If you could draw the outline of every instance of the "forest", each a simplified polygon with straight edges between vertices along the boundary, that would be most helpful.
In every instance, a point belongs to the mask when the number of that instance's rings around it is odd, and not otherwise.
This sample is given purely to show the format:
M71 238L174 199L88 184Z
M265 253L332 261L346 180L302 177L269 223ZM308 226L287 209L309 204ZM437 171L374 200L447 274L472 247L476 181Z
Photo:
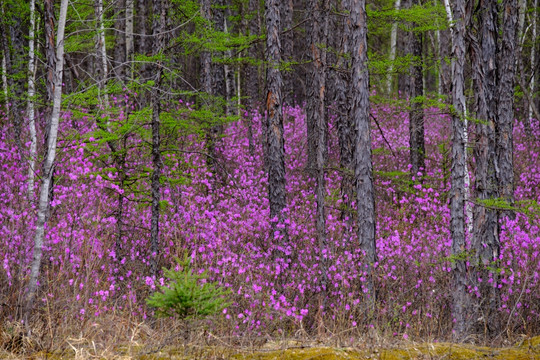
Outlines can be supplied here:
M242 359L406 359L540 358L540 47L539 0L0 0L1 81L0 110L0 357Z

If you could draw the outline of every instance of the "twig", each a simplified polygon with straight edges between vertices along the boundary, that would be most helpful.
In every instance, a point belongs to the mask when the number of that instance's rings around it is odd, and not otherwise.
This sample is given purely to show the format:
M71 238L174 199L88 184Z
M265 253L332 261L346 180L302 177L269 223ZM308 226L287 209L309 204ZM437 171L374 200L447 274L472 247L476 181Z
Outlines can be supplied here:
M374 120L384 140L388 146L391 152L394 157L397 157L393 150L391 146L384 135L384 134L377 119L374 115L370 113L371 118Z

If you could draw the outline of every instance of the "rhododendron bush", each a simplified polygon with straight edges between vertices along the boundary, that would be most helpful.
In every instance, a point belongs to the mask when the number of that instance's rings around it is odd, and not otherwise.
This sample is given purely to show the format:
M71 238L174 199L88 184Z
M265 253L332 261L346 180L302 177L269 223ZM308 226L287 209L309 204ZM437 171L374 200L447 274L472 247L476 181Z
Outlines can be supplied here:
M447 337L452 327L451 304L452 293L449 221L450 141L450 118L436 109L426 109L426 171L423 182L411 182L408 163L408 113L385 106L371 109L381 128L372 127L376 198L378 260L373 269L377 300L374 308L366 308L366 266L357 243L353 211L344 211L340 188L343 174L339 169L339 150L334 120L330 119L329 160L326 175L326 220L329 249L322 255L319 251L315 226L316 206L315 181L305 169L306 155L305 113L301 107L285 108L285 142L287 181L287 222L290 238L287 243L270 239L267 181L263 152L263 114L244 114L241 120L225 125L223 137L216 142L218 167L214 171L206 165L205 137L192 130L189 107L180 101L170 113L179 126L167 128L163 148L164 166L160 228L160 266L172 267L175 258L186 253L193 259L194 269L231 291L231 305L221 312L221 328L235 335L278 333L292 334L299 329L311 329L321 323L329 330L363 331L371 327L409 336ZM154 315L144 299L165 281L161 275L150 277L150 162L147 124L126 119L130 103L128 98L116 100L110 120L110 132L122 133L112 141L125 156L125 182L120 181L114 154L96 124L96 118L82 110L63 113L46 234L38 308L53 307L68 321L89 321L115 312L143 321ZM540 129L535 121L528 131L517 121L514 130L514 147L517 215L502 222L500 262L495 270L500 290L500 315L507 328L520 334L540 331L540 225L537 205L540 200ZM0 143L0 261L0 297L2 316L15 320L27 280L32 253L36 208L27 197L27 152L17 149L8 120L3 119ZM323 313L319 296L321 256L328 258L328 286ZM249 155L247 121L253 122L255 154ZM475 166L471 154L468 166ZM473 288L470 296L480 296Z

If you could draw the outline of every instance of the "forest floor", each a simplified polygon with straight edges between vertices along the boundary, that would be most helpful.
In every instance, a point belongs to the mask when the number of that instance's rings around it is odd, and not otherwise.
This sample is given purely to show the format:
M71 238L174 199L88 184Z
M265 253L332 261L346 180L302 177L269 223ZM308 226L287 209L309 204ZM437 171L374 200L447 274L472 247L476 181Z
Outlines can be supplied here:
M310 359L329 360L347 359L356 360L379 359L383 360L414 359L438 359L457 360L474 359L527 360L540 359L540 336L530 338L524 338L512 346L502 347L491 347L466 344L403 341L383 344L376 344L365 342L357 342L350 346L328 346L321 342L292 340L271 341L259 346L240 346L184 344L158 345L150 344L142 345L136 342L123 346L103 347L82 339L67 341L66 348L52 351L42 351L32 352L24 347L10 351L0 350L0 359L136 359L147 360L170 359L186 360L193 359L210 359L263 360L285 359L296 360Z

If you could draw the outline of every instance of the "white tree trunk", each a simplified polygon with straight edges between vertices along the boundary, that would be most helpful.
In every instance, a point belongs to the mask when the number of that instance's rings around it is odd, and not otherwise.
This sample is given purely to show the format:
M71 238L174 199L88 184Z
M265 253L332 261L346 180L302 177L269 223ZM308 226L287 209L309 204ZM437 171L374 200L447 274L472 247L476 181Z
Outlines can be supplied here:
M34 50L35 38L34 40L35 32L35 0L30 0L30 18L29 41L28 79L28 97L27 112L31 142L30 147L29 161L28 178L28 196L30 201L34 201L35 166L37 151L37 139L35 121L34 96L35 96L35 54Z
M56 153L57 138L61 105L62 89L62 81L64 58L64 37L68 0L62 0L60 7L60 15L58 20L58 24L56 42L56 68L54 74L54 80L53 107L50 122L50 129L47 147L47 152L41 180L41 185L34 241L33 258L30 271L30 278L26 294L25 311L25 317L28 323L29 316L33 308L33 304L37 290L42 257L42 251L44 236L44 227L46 219L46 215L49 204L49 189L51 185L51 176Z
M529 87L529 92L531 96L528 112L529 120L533 117L534 96L535 74L535 70L534 68L536 59L536 55L535 51L536 47L534 44L531 48L531 52L530 59L532 76L531 77ZM535 0L533 5L532 32L532 39L536 41L537 35L537 14L538 0Z
M392 89L392 85L393 73L392 75L393 67L393 63L396 57L397 43L397 22L394 21L392 25L391 34L390 45L390 49L389 60L390 64L387 75L387 84L386 82L387 93L390 94ZM398 11L401 5L401 0L395 0L395 10Z

